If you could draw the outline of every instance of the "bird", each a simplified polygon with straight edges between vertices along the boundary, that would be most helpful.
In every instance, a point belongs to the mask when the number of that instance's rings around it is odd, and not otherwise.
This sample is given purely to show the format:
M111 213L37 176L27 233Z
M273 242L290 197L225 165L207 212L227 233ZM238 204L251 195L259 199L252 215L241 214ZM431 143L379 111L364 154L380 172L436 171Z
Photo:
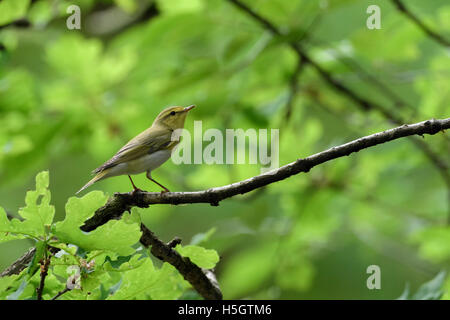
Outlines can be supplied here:
M92 172L95 176L80 189L76 194L78 194L96 182L115 176L127 175L133 187L133 191L143 191L136 187L130 175L146 172L146 177L164 190L160 192L170 192L167 188L152 178L151 172L160 166L170 158L172 150L180 141L178 137L172 135L176 129L182 129L188 112L196 106L194 104L187 107L173 106L166 108L160 112L149 128L139 134L122 147L114 156Z

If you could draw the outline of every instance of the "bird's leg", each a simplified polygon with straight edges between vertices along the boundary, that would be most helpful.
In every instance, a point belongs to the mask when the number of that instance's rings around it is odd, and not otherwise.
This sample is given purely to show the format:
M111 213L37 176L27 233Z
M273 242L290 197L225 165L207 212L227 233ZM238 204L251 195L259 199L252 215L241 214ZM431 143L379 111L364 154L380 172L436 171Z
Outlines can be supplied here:
M165 190L163 191L160 192L162 193L170 192L170 190L166 188L166 187L159 183L151 177L150 171L147 171L146 176L147 178L158 185Z
M134 192L138 191L142 191L142 190L136 187L130 175L128 175L129 178L134 190L132 191Z

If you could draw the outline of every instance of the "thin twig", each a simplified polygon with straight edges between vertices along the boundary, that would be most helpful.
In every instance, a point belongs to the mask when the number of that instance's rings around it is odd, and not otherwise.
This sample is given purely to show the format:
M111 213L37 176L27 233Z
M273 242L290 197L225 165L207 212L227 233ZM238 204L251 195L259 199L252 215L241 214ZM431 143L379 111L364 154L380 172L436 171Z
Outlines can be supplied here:
M411 104L410 104L398 95L379 79L363 68L360 64L350 57L342 54L338 55L331 52L334 58L338 60L348 68L356 70L358 77L370 83L379 89L377 90L388 98L394 103L395 107L406 107L415 113L416 111ZM309 43L323 47L328 47L328 45L325 41L309 36L307 39Z
M41 262L40 282L39 286L36 290L37 294L37 300L42 300L42 295L45 283L45 279L48 274L48 270L50 263L50 257L45 256Z
M64 289L59 292L52 298L51 299L51 300L55 300L61 296L65 293L71 290L72 289L70 289L66 286Z
M289 89L288 98L286 104L285 118L284 119L286 123L290 120L292 113L293 108L295 101L296 96L299 90L298 79L304 69L306 63L299 57L294 71L291 77L291 79L289 83Z
M31 22L27 19L23 18L21 18L3 25L0 25L0 30L6 28L11 27L24 28L28 28L32 26Z
M406 122L403 119L388 109L377 103L366 99L355 92L333 77L329 72L324 69L308 55L306 51L298 42L292 41L285 42L291 47L304 62L312 66L321 77L335 90L346 96L365 112L375 110L382 114L387 119L394 124L399 125ZM425 143L415 137L411 137L414 143L433 164L440 174L446 185L448 196L448 218L450 224L450 174L448 171L448 167L444 161ZM283 38L284 34L272 23L267 19L254 11L248 6L239 0L227 0L257 21L265 28L277 36Z
M450 41L444 38L440 35L434 31L432 30L426 25L414 14L399 0L392 0L392 1L399 11L406 15L409 19L415 23L419 28L429 36L442 45L446 47L450 47Z

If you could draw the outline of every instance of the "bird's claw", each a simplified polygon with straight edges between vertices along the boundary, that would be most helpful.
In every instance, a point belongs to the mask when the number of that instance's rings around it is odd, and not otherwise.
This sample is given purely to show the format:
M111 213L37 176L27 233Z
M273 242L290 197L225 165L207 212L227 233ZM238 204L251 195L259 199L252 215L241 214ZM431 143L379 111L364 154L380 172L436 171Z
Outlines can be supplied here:
M136 188L131 192L134 196L134 194L139 193L143 193L144 191L138 188Z

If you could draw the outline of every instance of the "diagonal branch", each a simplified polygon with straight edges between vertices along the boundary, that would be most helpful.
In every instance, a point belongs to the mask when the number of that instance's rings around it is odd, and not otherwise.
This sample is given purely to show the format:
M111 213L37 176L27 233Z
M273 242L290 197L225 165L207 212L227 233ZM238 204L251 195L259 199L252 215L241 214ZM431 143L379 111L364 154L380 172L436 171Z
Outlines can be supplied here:
M429 134L433 135L443 130L450 128L450 118L438 120L434 119L408 125L401 126L388 130L363 137L339 146L334 147L288 164L279 168L239 182L202 191L188 192L170 192L166 193L152 192L139 192L117 193L102 207L97 210L92 218L88 219L81 228L84 231L91 231L110 220L119 218L124 211L128 211L132 206L147 207L153 204L173 204L206 203L216 206L223 200L237 195L246 193L284 179L302 172L307 172L312 168L324 163L379 144L408 136Z
M252 178L225 186L194 192L170 192L166 193L144 192L117 193L102 207L95 212L93 217L87 220L81 228L84 231L91 231L110 220L120 218L124 211L129 211L133 206L144 207L156 204L208 203L216 207L221 200L240 194L244 194L272 183L283 180L301 172L308 172L311 168L326 162L340 157L347 156L354 152L393 140L412 135L435 134L450 127L450 118L439 120L430 120L410 125L405 125L361 138L296 161L271 171ZM180 240L174 240L167 244L158 239L145 225L141 224L142 235L140 241L145 247L151 247L151 253L158 258L173 265L194 288L201 295L206 299L222 299L222 294L216 280L214 273L210 270L201 269L187 258L180 255L173 248Z
M380 113L393 124L400 125L405 122L401 117L376 102L370 101L360 95L333 77L331 73L322 68L317 62L313 60L302 46L298 42L290 40L287 43L296 53L303 62L311 66L322 78L330 87L344 95L351 100L363 111L368 112L374 110ZM417 137L410 138L416 146L433 164L440 174L446 185L449 210L450 210L450 176L447 165L424 141L417 139ZM251 17L276 36L283 38L284 36L280 30L266 18L260 15L248 6L239 0L227 0ZM450 223L450 213L448 217Z
M27 268L29 264L32 260L34 255L35 255L36 249L34 246L33 248L31 248L26 252L12 264L2 272L0 274L0 279L1 277L10 276L16 274L20 274L20 272Z
M336 79L327 71L320 66L316 61L312 59L303 47L298 42L290 40L286 42L296 53L303 62L311 65L322 78L326 82L337 91L343 94L358 105L363 111L367 111L376 110L388 119L395 124L399 125L404 122L400 117L378 104L365 99ZM255 20L268 30L272 32L275 36L283 38L284 34L273 24L269 20L255 12L255 11L239 0L226 0L233 4Z
M405 6L401 0L392 0L392 1L399 11L406 15L409 19L413 22L424 32L429 36L442 45L446 47L450 47L450 42L434 31L432 30L426 25L415 15Z
M155 257L174 266L202 297L209 300L222 300L222 294L213 271L211 270L202 269L195 264L191 262L189 258L181 256L178 252L173 249L181 241L177 238L166 244L156 237L153 232L148 229L144 224L141 224L142 235L140 241L145 247L151 247L151 252Z
M293 162L274 170L239 182L224 186L196 192L171 192L167 193L145 192L116 193L106 204L95 212L94 216L85 222L81 229L85 231L91 231L110 220L120 218L124 211L128 211L133 207L147 207L154 204L208 203L215 206L221 201L239 194L244 194L264 187L272 183L283 180L293 175L303 172L307 172L314 167L324 163L350 154L368 148L407 136L428 134L433 135L450 128L450 118L437 120L433 119L409 125L405 125L363 137L339 146L331 148L302 159ZM142 235L140 240L143 245L150 247L153 255L160 259L173 265L193 286L205 299L221 299L222 295L214 274L211 270L204 270L192 263L189 259L178 254L173 248L181 240L175 239L166 244L160 240L145 226L141 224ZM0 275L5 276L18 273L26 267L34 254L34 249L30 250Z

